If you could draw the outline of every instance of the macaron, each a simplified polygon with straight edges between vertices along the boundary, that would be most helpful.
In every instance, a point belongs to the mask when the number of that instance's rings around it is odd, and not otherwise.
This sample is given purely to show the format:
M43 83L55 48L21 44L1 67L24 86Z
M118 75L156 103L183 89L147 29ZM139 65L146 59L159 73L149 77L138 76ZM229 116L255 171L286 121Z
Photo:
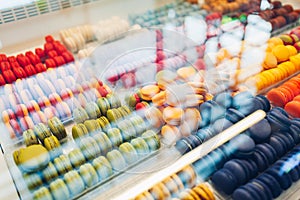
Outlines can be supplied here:
M42 199L47 200L51 200L53 199L51 194L48 188L46 187L42 187L38 189L39 190L34 191L32 199L33 198L35 200Z
M35 144L39 144L38 140L33 130L31 129L29 129L23 132L23 140L26 146L29 146Z
M233 99L230 93L228 92L221 92L223 93L219 93L213 97L213 100L217 103L225 108L230 108L232 104Z
M112 146L117 147L121 144L122 144L123 140L120 130L117 128L111 128L107 130L107 135L111 142Z
M73 115L73 120L77 123L82 123L86 120L89 119L88 113L81 107L77 107L79 108L75 108L72 113Z
M104 156L100 156L98 157L92 161L92 165L95 169L98 175L100 181L104 181L105 180L113 174L112 166L108 160Z
M93 119L89 119L91 120L86 120L84 123L84 124L87 129L89 134L92 135L96 134L97 132L102 131L100 124L97 120Z
M43 143L45 138L49 137L51 136L51 132L50 131L43 123L38 123L40 124L35 125L34 130L35 133L41 142Z
M158 136L155 132L151 130L148 130L144 132L141 136L146 142L148 144L150 151L154 151L159 149L161 146L160 140Z
M100 117L101 116L101 112L99 108L95 102L90 102L86 104L85 109L89 117L89 119L95 119Z
M98 177L97 173L95 169L90 163L86 163L86 164L80 166L79 171L79 173L84 182L87 187L90 187L96 184L97 184L98 180L99 180Z
M275 198L276 198L281 194L283 190L282 190L280 185L278 181L272 176L267 173L264 173L259 176L256 178L268 186L272 194L272 197Z
M46 168L42 171L42 176L44 181L45 179L46 183L50 183L51 181L59 176L58 173L58 172L55 166L52 162L49 162L49 163Z
M102 129L102 130L107 131L110 127L111 129L111 125L109 121L105 116L101 116L101 117L97 119L97 120L100 125Z
M177 107L173 107L169 106L165 108L164 107L163 114L163 118L165 122L169 125L171 125L175 126L179 125L182 120L184 112L181 108Z
M36 173L25 173L24 175L23 173L23 178L25 182L28 189L32 191L33 190L38 188L43 185L43 182L41 177L40 174Z
M61 140L67 137L67 134L64 126L62 122L56 117L54 117L48 120L48 126L52 134L57 137L58 140Z
M88 137L81 138L79 142L79 147L86 159L87 160L91 160L101 155L101 150L96 141L93 137L87 136Z
M270 137L271 133L271 127L269 123L266 119L264 119L262 120L251 127L248 130L249 135L256 143L260 143L265 141Z
M148 145L144 139L140 137L138 137L134 139L130 141L130 142L137 152L138 156L144 156L150 152L149 146Z
M153 98L152 97L159 93L160 90L158 86L154 85L149 85L142 87L140 90L140 94L142 99L148 101L149 101Z
M123 171L126 167L127 165L125 159L122 154L121 154L119 150L113 149L115 150L113 150L109 152L108 152L106 156L112 167L114 171L118 172Z
M70 160L69 157L63 154L59 156L54 159L53 162L57 170L60 175L63 175L68 172L72 170L73 168Z
M65 182L71 194L71 196L75 196L75 195L79 194L84 191L85 187L84 182L79 174L76 170L71 170L63 176Z
M127 142L124 143L119 146L119 150L124 157L126 161L126 163L130 165L131 164L135 162L139 159L138 156L136 149L135 149L131 143Z
M53 135L50 136L44 139L44 145L45 147L49 152L52 159L62 154L62 150L59 140Z
M151 107L147 109L146 109L145 113L145 117L147 121L154 129L159 129L164 125L165 121L164 121L162 112L157 108L155 107Z
M75 124L72 128L72 136L74 140L79 139L88 135L88 130L84 124L80 123L79 124Z
M80 149L76 148L74 149L73 150L69 152L68 157L71 163L74 168L77 168L82 165L86 162L85 158Z
M217 188L225 193L225 194L230 195L238 185L238 181L236 176L228 169L224 168L222 168L212 175L211 179L213 183Z
M32 145L25 148L22 148L14 152L13 155L15 163L19 166L22 171L27 172L36 172L46 167L46 166L50 160L50 157L48 152L46 148L41 145L37 144L36 145Z

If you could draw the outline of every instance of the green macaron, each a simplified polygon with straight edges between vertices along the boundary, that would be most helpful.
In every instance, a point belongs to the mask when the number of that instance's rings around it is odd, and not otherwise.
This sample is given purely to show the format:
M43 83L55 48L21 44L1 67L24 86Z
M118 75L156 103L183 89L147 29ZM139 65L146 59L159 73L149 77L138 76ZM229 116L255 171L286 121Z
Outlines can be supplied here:
M111 128L110 122L109 121L105 116L101 116L101 117L97 119L97 120L101 127L103 131L106 131Z
M100 132L94 135L93 136L93 137L96 141L101 150L102 155L106 155L107 152L111 151L113 146L108 136L103 132Z
M59 139L57 140L61 140L67 137L67 134L65 128L63 124L58 117L54 117L48 120L48 126L50 129L50 130L53 134L55 136Z
M45 148L49 151L51 158L53 159L58 156L62 154L62 150L59 140L53 135L44 139L44 144Z
M115 149L113 150L109 152L108 152L106 156L108 160L111 164L111 165L114 170L114 171L118 172L123 171L126 167L126 162L124 158L120 152L121 151L119 151Z
M101 154L101 151L96 141L93 137L87 136L89 137L82 138L79 143L79 147L83 154L87 160L91 160L97 157Z
M123 141L123 140L120 130L117 128L110 128L112 129L108 129L107 134L107 135L111 142L114 147L118 147Z
M49 187L52 195L54 199L69 199L71 195L68 188L66 184L62 179L59 178L55 180L50 183Z
M58 172L55 166L52 162L49 162L48 166L42 171L42 175L44 180L45 180L45 182L49 183L49 182L58 177Z
M39 144L38 140L33 130L31 129L29 129L23 132L23 140L26 146L29 146L35 144Z
M34 126L34 131L37 136L42 143L44 142L44 139L50 136L51 136L51 132L50 131L46 126L45 124L41 123L38 124Z
M112 175L113 173L112 167L109 161L103 156L100 156L98 157L92 161L92 164L94 168L95 168L99 177L100 181L102 181L106 179Z
M33 199L36 200L53 200L52 196L49 190L47 189L49 188L43 187L39 188L38 190L34 191L33 195Z
M119 150L122 154L125 159L127 164L131 164L137 161L138 159L137 151L135 149L129 142L126 142L124 143L119 146Z
M110 107L110 104L108 100L104 97L102 97L98 99L97 102L98 107L103 115L106 115L108 109L109 111Z
M139 156L141 156L145 155L150 152L149 148L147 144L144 139L140 138L142 137L138 137L134 139L130 142L132 145L136 150Z
M77 149L74 149L70 152L69 152L68 156L73 167L76 168L80 166L86 162L85 158L80 149L76 148Z
M90 134L91 135L95 134L97 132L102 130L101 127L100 123L96 120L92 119L93 120L86 120L84 123L84 124L88 130L88 131Z
M89 102L85 107L85 109L90 119L95 119L100 117L101 116L101 112L99 108L95 102Z
M87 128L84 124L80 123L79 124L75 124L72 128L72 136L74 140L76 140L80 138L82 138L88 135L88 130Z
M71 170L73 171L70 171L64 175L64 180L71 194L71 196L75 196L79 194L84 191L85 187L84 182L79 174L76 170Z
M141 137L145 140L149 147L150 151L154 151L159 149L161 145L160 140L157 134L152 130L147 130L147 131L143 133Z
M24 175L23 173L23 178L29 190L33 190L43 185L43 182L41 176L37 173L25 173Z
M62 155L54 159L54 161L53 161L56 168L60 175L63 175L69 171L71 171L73 168L70 160L67 155Z
M107 100L109 101L111 109L112 108L117 108L121 106L121 102L117 95L112 93L110 95L109 93L106 97Z
M75 108L73 111L73 120L77 123L83 123L84 121L89 119L88 112L87 114L86 110L81 107L77 107L79 108Z
M79 173L84 182L87 187L90 187L94 185L99 181L97 173L95 169L90 163L87 163L79 167Z

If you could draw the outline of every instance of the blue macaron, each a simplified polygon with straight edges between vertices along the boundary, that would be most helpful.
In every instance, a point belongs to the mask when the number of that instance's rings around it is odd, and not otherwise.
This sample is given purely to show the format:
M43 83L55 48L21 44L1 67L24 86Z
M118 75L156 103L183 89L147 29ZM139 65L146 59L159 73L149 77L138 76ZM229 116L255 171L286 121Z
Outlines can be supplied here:
M192 146L185 140L181 139L177 141L175 145L175 147L182 155L187 153L191 151L193 149Z
M269 123L266 119L264 119L262 120L251 127L247 130L247 132L253 140L257 143L261 143L265 141L270 137L271 133L271 127Z
M242 158L251 157L254 151L255 147L255 142L250 137L245 134L241 134L237 136L230 140L228 144L231 146L234 156L238 158Z
M277 158L277 154L275 150L272 146L267 143L262 143L264 144L260 144L256 145L255 150L257 150L264 154L267 158L268 159L268 163L269 165L273 164L276 160Z
M212 175L211 179L213 183L216 187L217 188L225 193L225 194L230 195L238 186L238 181L234 175L231 171L225 168L222 168Z
M254 179L250 182L257 187L259 189L260 193L259 193L261 197L262 195L263 199L268 200L274 199L271 197L273 196L271 191L269 187L263 182L258 179Z
M232 195L233 200L241 200L239 199L247 200L260 199L260 197L257 192L248 186L247 185L243 185L245 186L242 186L235 190Z
M283 140L280 137L276 136L271 136L269 142L269 143L275 150L277 154L278 158L279 158L284 155L287 151L287 147Z
M227 109L228 108L230 108L232 104L233 99L230 93L228 92L221 92L214 96L213 100L219 104L221 106Z
M268 112L269 111L271 107L270 102L264 95L258 95L254 97L256 98L255 99L259 100L263 106L264 107L259 108L265 111L266 112Z
M283 190L285 190L289 188L292 184L292 180L290 176L284 172L282 170L279 166L274 166L266 170L266 174L267 173L275 178L278 182Z
M269 188L272 194L273 199L274 198L276 198L282 193L283 189L282 191L280 184L279 183L274 177L267 173L262 173L261 175L256 178L266 184Z
M252 157L252 159L256 164L258 168L258 171L261 172L268 168L269 165L267 156L263 154L263 153L259 151L255 151Z
M289 128L289 133L293 138L296 144L300 143L300 128L297 126L293 124L291 124Z
M226 162L223 168L228 169L235 177L237 181L238 185L242 185L242 184L246 183L247 179L247 173L245 169L244 171L244 169L239 163L234 160L229 160L231 161Z
M216 133L219 133L233 125L233 123L227 119L225 118L222 118L218 119L213 123L212 128Z
M223 167L223 166L228 159L228 158L224 152L219 148L218 148L214 150L209 153L210 157L211 155L212 160L214 160L216 168L219 169L222 167Z
M228 108L225 114L225 118L231 122L234 123L236 123L241 120L246 116L238 110L233 108L229 108L229 110Z

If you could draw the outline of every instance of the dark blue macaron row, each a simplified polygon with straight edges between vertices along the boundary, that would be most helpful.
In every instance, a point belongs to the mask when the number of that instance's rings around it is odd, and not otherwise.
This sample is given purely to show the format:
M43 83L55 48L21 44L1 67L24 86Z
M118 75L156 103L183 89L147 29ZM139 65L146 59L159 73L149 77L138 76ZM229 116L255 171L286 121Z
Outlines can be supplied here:
M298 181L300 178L300 146L296 146L295 148L279 160L275 162L275 164L270 167L262 173L257 177L246 184L240 187L233 192L232 199L271 199L276 198L285 190L291 187L292 183ZM256 194L252 192L255 190Z
M199 160L193 163L193 165L197 174L198 178L204 181L208 179L211 175L219 169L230 159L238 152L240 154L252 154L254 150L255 144L253 140L248 136L244 134L242 134L237 136L231 140L220 147L212 151L208 154Z

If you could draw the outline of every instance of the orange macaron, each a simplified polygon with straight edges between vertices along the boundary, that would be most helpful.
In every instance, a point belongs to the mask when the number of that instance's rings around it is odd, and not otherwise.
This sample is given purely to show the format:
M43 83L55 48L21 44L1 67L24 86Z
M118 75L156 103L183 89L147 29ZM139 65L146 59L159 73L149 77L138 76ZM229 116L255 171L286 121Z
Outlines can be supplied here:
M287 112L287 113L293 117L300 118L300 101L292 101L288 103L287 103L284 108Z
M176 126L180 124L183 117L184 112L182 108L169 106L167 107L163 110L163 118L166 123L170 125Z

